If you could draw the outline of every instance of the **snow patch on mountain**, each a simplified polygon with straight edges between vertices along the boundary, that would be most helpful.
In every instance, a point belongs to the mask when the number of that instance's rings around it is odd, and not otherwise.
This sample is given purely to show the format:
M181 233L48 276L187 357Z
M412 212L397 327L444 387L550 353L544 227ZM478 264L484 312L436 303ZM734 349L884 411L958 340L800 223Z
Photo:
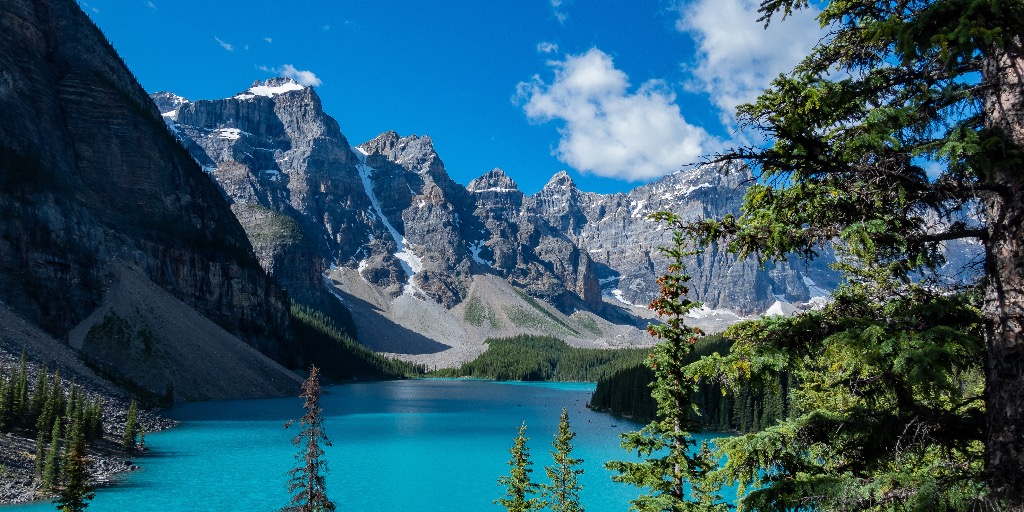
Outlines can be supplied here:
M778 299L763 313L762 317L777 316L791 316L799 311L795 306L783 300Z
M806 276L802 276L803 283L807 286L809 294L811 298L826 297L830 295L829 291L816 285L815 281L805 275Z
M271 97L292 91L297 91L305 89L306 87L290 79L273 82L263 82L251 87L246 91L235 96L235 99L246 100L252 99L258 96Z
M483 259L480 255L480 251L481 251L484 245L484 241L482 240L474 243L468 247L472 256L473 260L480 264L489 266L494 268L494 262Z
M217 135L221 138L232 141L237 140L241 137L243 133L248 134L237 128L220 128L215 131Z
M724 309L715 309L702 304L699 308L695 308L689 311L685 316L694 319L701 319L713 317L729 317L737 319L743 318L732 311Z
M418 291L422 292L415 283L414 276L422 270L422 260L409 248L407 239L395 229L383 213L379 200L374 192L370 175L375 170L366 164L367 153L359 147L352 147L359 161L357 167L365 192L370 199L373 211L391 235L395 242L397 247L394 255L399 261L408 276L408 280L404 289L405 293L412 294Z
M623 292L617 288L610 291L610 297L619 302L628 306L647 309L647 305L638 304L634 304L625 299ZM605 295L607 298L608 296L606 293Z

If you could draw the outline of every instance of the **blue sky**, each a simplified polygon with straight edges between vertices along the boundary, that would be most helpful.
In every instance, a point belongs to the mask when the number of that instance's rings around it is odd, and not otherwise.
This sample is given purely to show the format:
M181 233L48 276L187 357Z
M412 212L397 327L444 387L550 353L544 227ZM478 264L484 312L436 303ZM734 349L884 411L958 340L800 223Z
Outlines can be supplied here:
M606 193L625 190L673 171L726 145L744 141L731 118L736 103L752 100L772 76L790 69L821 35L810 11L771 26L766 32L757 21L755 0L522 0L499 2L472 0L404 1L220 0L91 0L79 2L105 33L147 91L172 91L192 100L224 98L246 89L254 81L284 74L316 86L326 112L335 118L353 145L391 129L403 135L430 135L452 178L463 184L497 166L505 170L527 194L536 192L558 170L567 170L583 190Z

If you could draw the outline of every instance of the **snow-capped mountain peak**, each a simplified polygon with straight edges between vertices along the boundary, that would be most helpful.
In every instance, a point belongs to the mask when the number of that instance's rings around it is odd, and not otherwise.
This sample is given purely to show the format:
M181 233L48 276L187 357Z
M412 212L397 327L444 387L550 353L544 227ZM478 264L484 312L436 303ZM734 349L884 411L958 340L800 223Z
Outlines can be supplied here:
M234 96L234 98L244 100L254 98L258 96L271 97L293 91L300 91L308 88L291 78L283 77L277 77L262 81L257 81L245 91Z

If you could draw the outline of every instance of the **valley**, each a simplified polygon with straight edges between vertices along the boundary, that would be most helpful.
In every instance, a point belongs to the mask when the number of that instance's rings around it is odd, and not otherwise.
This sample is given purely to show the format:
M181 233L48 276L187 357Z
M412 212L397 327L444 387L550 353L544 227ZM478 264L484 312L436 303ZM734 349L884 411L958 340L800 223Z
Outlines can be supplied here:
M1024 508L1020 395L1022 370L1020 224L1021 65L1020 8L1015 3L989 17L959 13L960 3L921 1L925 25L912 13L889 16L885 3L826 3L840 39L822 38L803 66L740 97L701 84L709 69L682 65L687 81L646 78L636 85L593 43L575 54L547 39L526 45L554 74L514 83L511 108L522 122L557 122L549 152L567 171L554 166L456 168L455 124L427 134L405 121L367 133L365 119L391 110L383 99L331 112L340 92L293 64L237 63L289 43L266 34L239 44L202 36L224 59L222 69L176 69L182 89L148 91L99 27L100 7L70 0L5 0L0 13L0 504L25 512L52 508L45 500L90 501L90 485L104 484L93 509L262 510L308 484L272 493L292 459L303 463L292 476L319 468L324 420L339 447L330 452L342 509L393 510L427 498L426 510L479 510L504 490L551 498L551 488L525 483L524 431L513 429L529 420L534 446L559 428L564 475L574 475L564 409L573 418L595 512L625 509L662 510L692 504L703 510L790 508L872 510L882 507L963 510ZM947 17L985 34L985 45L947 56ZM237 93L185 98L205 73L222 80L230 68ZM881 34L898 24L913 40L856 46L862 20ZM681 105L710 107L722 128L713 133L684 119ZM343 45L329 55L339 81L351 86L356 62ZM456 100L422 99L440 111L465 109L477 92L468 84ZM388 65L412 70L429 51L405 47ZM691 32L693 0L673 8L675 32ZM399 80L378 86L439 90L407 71ZM296 457L281 426L300 417L294 445L313 439ZM558 30L578 31L552 0ZM490 55L476 63L499 75L501 57ZM346 19L334 29L364 35L361 24ZM766 2L761 12L787 14L789 5ZM876 67L906 82L878 82ZM166 7L145 2L155 24ZM491 142L503 146L495 116ZM334 38L329 22L314 35Z

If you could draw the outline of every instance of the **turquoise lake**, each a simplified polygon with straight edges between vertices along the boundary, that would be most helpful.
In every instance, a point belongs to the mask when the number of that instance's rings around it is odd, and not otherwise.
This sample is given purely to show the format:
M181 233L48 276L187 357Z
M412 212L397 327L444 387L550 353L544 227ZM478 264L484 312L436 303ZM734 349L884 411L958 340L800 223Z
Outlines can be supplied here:
M471 512L503 510L492 502L504 493L496 479L508 472L509 449L521 423L526 421L535 481L545 481L543 466L551 463L549 452L562 407L567 408L574 432L574 456L584 459L582 500L588 512L625 512L640 490L611 481L611 473L601 466L606 460L628 460L632 456L619 447L619 433L639 428L638 424L586 409L594 385L570 383L506 383L464 380L409 380L403 381L356 383L327 387L322 402L326 419L326 431L334 447L325 448L329 467L327 490L339 511L388 512L415 510L426 512ZM302 416L301 400L291 398L191 403L168 409L166 414L182 422L179 427L145 436L150 453L134 461L143 469L124 476L117 485L100 489L88 508L92 512L119 512L141 510L186 511L271 511L288 504L286 482L297 450L290 442L298 428L283 429L284 422ZM55 509L49 502L0 508L5 512L31 512Z

